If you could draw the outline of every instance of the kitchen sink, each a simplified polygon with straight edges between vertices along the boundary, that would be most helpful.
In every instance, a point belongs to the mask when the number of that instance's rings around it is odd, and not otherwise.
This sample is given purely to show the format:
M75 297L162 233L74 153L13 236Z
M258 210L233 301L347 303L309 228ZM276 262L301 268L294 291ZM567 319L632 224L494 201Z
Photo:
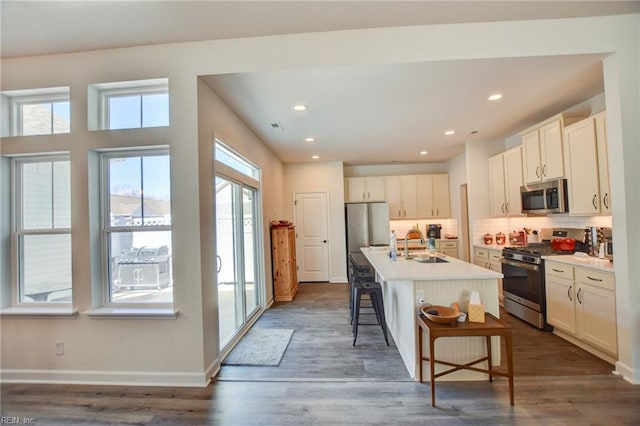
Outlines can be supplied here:
M407 260L411 260L422 263L449 263L449 261L448 261L443 258L436 256L409 256Z

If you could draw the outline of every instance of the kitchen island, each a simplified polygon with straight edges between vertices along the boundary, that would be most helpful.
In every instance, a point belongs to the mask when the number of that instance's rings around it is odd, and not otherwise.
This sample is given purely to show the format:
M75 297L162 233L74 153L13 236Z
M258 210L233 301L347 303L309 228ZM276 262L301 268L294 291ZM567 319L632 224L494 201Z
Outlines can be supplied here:
M387 251L379 248L362 248L362 251L376 272L376 279L382 284L385 314L388 328L394 340L402 358L412 378L418 380L419 364L418 356L417 313L425 303L436 305L449 306L457 302L462 312L466 312L471 292L478 291L486 312L490 313L499 318L498 282L502 274L453 258L441 255L437 257L447 262L423 263L402 257L394 261L388 255ZM436 358L458 363L463 363L478 358L486 353L483 337L460 337L445 339L436 346ZM462 370L446 376L446 380L485 380L487 375L467 370ZM498 337L492 337L493 365L500 364L500 343ZM437 373L447 368L438 365ZM424 353L428 353L429 347L423 347Z

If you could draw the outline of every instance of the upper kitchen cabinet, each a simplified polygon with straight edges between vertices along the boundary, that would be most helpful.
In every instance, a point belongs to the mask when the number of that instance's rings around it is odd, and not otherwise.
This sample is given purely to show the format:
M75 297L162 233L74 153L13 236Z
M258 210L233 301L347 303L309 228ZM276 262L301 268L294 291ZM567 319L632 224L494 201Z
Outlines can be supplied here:
M522 208L520 192L520 187L523 183L522 152L521 147L517 147L495 156L489 159L490 200L491 216L495 217L516 216L522 216Z
M563 131L564 127L573 123L586 117L586 114L568 114L564 113L555 116L521 133L522 137L524 183L531 183L560 178L565 175L564 166L563 143Z
M385 196L385 178L382 176L370 176L368 177L350 177L345 179L346 182L347 202L372 201L386 201Z
M428 175L417 175L417 190L418 214L420 218L446 218L450 217L450 206L449 179L447 174L432 174Z
M611 201L609 187L609 179L606 138L606 117L604 112L566 127L565 132L565 147L568 158L569 205L571 215L595 215L611 213Z
M401 176L387 176L384 178L386 191L386 200L389 204L390 214L390 219L418 219L417 178L415 175L403 175Z

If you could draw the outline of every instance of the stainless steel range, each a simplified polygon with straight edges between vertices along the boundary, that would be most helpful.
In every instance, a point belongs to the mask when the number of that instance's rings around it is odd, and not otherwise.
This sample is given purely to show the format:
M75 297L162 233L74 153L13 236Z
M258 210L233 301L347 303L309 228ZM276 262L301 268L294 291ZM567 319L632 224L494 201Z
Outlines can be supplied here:
M504 305L506 311L540 329L552 330L551 326L546 323L546 315L545 272L543 256L570 254L583 248L584 229L542 229L541 234L541 243L531 244L519 247L515 246L503 249L501 264L502 262ZM571 239L576 240L576 246L570 250L554 250L552 244L553 238Z

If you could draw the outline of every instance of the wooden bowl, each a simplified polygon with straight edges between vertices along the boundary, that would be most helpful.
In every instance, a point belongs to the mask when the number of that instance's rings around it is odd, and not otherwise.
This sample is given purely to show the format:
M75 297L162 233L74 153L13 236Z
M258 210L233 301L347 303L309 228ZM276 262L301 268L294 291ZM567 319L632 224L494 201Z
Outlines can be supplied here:
M429 320L434 322L441 323L448 323L455 322L460 315L459 309L442 306L432 305L428 305L421 308L422 312Z

